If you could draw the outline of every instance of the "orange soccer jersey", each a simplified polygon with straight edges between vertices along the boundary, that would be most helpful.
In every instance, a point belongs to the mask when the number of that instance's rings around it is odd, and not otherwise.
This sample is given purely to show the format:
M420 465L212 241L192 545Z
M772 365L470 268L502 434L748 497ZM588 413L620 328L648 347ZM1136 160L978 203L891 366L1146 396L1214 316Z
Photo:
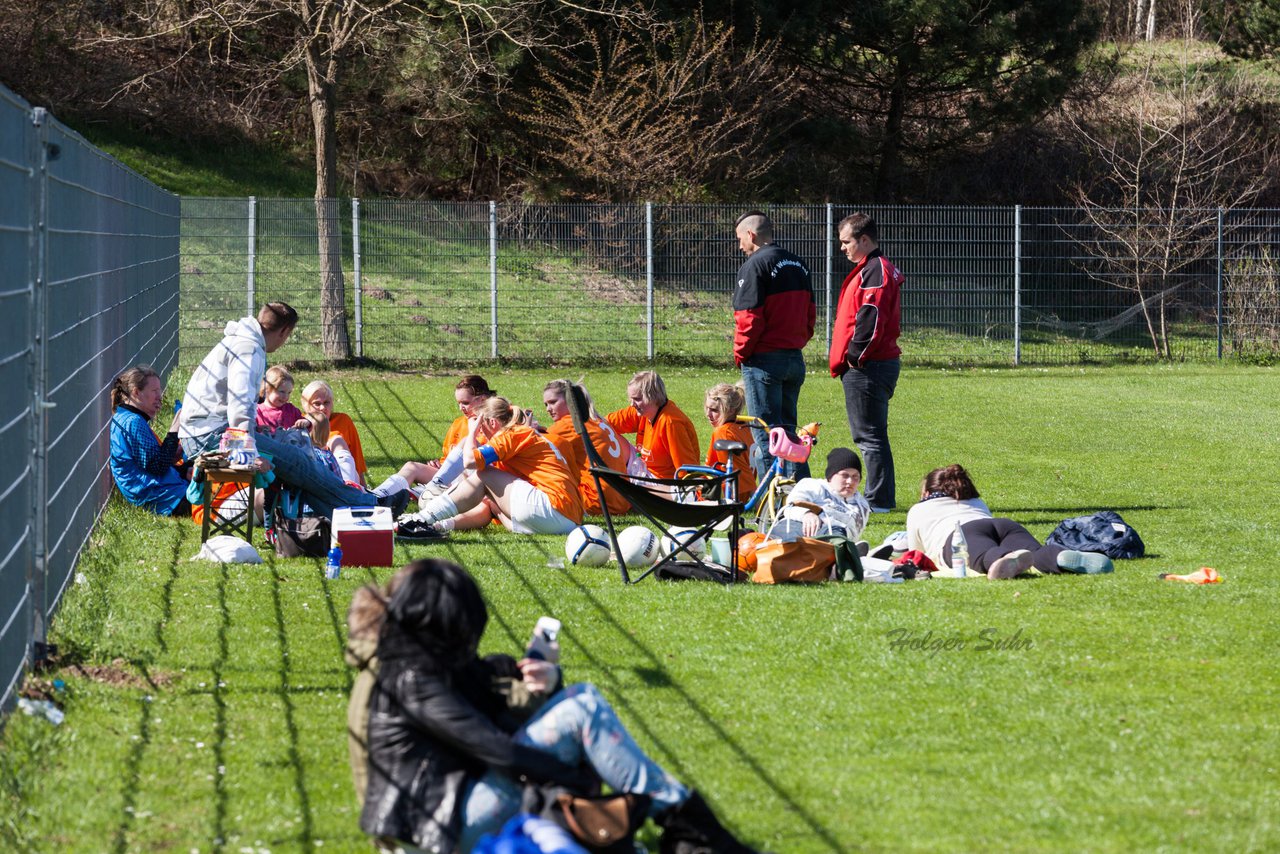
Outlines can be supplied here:
M346 413L333 412L330 417L330 435L339 435L345 440L350 449L358 473L363 477L367 472L367 467L357 429L352 419Z
M569 464L571 471L576 473L579 479L579 488L586 513L598 515L603 512L595 483L588 471L588 462L583 444L572 424L571 416L566 415L557 420L547 432L547 436L559 448ZM585 425L593 444L609 468L619 472L626 472L627 451L623 442L607 421L588 420ZM609 511L614 514L621 514L630 511L630 503L612 488L605 486L605 493Z
M452 422L445 436L439 461L441 465L452 449L459 445L469 432L469 422L466 416L460 416ZM488 440L482 435L477 435L475 444L484 445Z
M605 418L616 431L626 434L636 433L636 449L649 470L655 477L674 478L680 466L700 464L697 433L693 424L674 402L668 401L659 410L653 422L646 421L631 405L611 413Z
M751 431L746 425L735 422L728 422L716 427L712 433L705 464L719 469L723 471L727 469L726 464L730 455L725 452L715 450L714 445L716 441L722 439L743 442L747 447L747 451L733 456L733 469L738 473L737 482L738 487L737 500L744 501L754 493L757 484L755 475L749 461L751 448L754 442L754 437Z
M529 482L548 497L554 509L577 525L582 522L582 501L578 491L576 475L571 474L566 462L553 444L527 425L515 425L492 437L487 445L477 448L473 452L478 470L491 465Z

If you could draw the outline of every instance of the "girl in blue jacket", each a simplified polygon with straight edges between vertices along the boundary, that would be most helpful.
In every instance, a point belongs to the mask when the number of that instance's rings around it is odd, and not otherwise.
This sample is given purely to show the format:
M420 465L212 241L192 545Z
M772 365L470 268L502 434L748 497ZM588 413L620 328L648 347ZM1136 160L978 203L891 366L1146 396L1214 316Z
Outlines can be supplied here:
M187 483L175 465L180 453L177 431L181 414L176 414L164 441L159 440L149 424L159 410L163 392L161 378L149 365L139 365L123 371L115 380L111 389L112 406L110 467L117 487L128 502L161 515L190 516L192 507L185 497Z

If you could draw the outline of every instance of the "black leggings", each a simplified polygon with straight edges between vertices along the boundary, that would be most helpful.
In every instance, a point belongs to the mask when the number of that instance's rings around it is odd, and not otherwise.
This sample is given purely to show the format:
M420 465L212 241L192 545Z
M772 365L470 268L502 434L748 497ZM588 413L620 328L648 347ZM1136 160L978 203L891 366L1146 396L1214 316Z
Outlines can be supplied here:
M1021 525L1008 518L990 518L971 521L961 525L968 551L970 567L977 572L985 573L996 560L1016 550L1025 549L1033 553L1033 566L1045 573L1058 573L1057 557L1063 548L1052 545L1043 545ZM949 566L952 554L951 540L949 538L944 550L944 558Z

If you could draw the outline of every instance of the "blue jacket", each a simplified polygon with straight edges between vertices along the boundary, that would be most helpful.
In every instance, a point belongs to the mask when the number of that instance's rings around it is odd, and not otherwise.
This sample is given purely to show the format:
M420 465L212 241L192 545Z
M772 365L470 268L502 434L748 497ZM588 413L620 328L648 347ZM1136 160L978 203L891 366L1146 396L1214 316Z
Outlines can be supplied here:
M187 484L173 465L178 455L177 434L170 434L162 445L150 427L147 419L141 412L124 403L113 414L111 424L111 444L110 465L115 483L126 500L161 515L171 515L185 495Z
M1131 559L1143 557L1145 546L1140 536L1117 512L1104 510L1091 515L1077 517L1063 521L1051 534L1045 543L1068 549L1091 552L1099 552L1116 559Z

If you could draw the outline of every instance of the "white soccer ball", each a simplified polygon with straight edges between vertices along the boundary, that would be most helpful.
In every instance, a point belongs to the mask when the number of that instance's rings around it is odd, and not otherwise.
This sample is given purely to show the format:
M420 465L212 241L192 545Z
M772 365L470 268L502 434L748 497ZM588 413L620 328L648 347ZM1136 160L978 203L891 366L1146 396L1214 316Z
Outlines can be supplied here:
M618 535L618 543L619 555L628 567L648 567L654 564L658 555L658 539L652 531L645 527L637 525L629 527Z
M599 526L591 524L584 524L573 529L567 537L565 545L565 552L567 563L574 566L595 567L602 566L608 562L611 550L607 532Z
M691 528L677 528L671 530L669 536L663 536L660 544L661 554L665 557L677 552L677 542L685 544L695 557L702 558L706 553L706 544L704 538L696 537L697 529ZM684 551L680 551L677 559L690 560L689 555Z

